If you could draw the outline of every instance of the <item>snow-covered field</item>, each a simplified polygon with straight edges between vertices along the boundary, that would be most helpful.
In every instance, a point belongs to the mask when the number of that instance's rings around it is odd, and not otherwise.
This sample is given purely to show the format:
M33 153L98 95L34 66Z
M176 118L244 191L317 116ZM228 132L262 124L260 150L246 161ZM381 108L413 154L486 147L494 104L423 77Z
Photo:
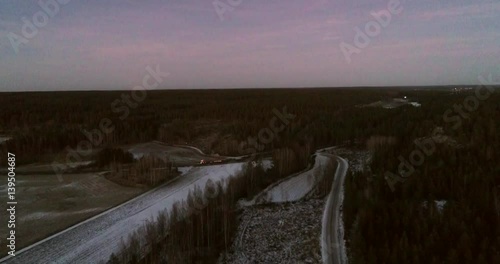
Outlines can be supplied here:
M16 210L16 245L18 249L28 246L50 235L60 231L124 202L140 194L143 189L120 186L94 173L79 173L77 174L64 174L64 181L60 182L56 176L51 174L32 174L28 175L20 174L16 175L16 199L18 203ZM7 201L7 181L0 182L0 201ZM6 210L6 203L0 203L0 223L7 223L7 214L2 213ZM0 236L5 237L8 231L7 224L0 226ZM0 255L7 255L7 247L1 246Z
M110 255L118 250L121 239L126 239L129 235L142 226L144 222L156 216L159 212L171 209L176 202L184 200L193 189L197 186L203 189L209 180L215 183L223 181L237 174L243 167L244 163L232 163L219 165L195 167L184 170L184 174L177 180L154 189L128 202L87 220L64 231L41 241L17 253L16 258L2 259L7 263L96 263L107 261Z

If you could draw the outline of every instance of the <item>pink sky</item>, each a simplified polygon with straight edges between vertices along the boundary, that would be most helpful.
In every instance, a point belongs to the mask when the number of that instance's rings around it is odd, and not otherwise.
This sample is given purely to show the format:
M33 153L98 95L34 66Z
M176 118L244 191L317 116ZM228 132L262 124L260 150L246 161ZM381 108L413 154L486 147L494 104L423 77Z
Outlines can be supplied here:
M14 90L105 89L130 89L141 81L147 65L158 65L171 75L160 86L165 89L176 88L306 87L475 84L479 75L499 72L500 16L500 3L490 1L481 1L474 3L451 1L421 1L401 2L402 13L392 15L391 22L376 35L370 38L370 44L351 56L351 63L347 62L340 46L341 42L353 45L357 27L363 30L366 24L374 19L371 13L386 10L390 1L346 1L342 0L280 1L242 0L241 4L224 13L221 20L211 1L134 1L73 1L61 6L59 11L28 43L19 45L19 51L15 53L8 36L12 33L22 36L22 17L30 18L42 9L36 2L23 2L8 0L0 3L0 76L3 80L0 91Z

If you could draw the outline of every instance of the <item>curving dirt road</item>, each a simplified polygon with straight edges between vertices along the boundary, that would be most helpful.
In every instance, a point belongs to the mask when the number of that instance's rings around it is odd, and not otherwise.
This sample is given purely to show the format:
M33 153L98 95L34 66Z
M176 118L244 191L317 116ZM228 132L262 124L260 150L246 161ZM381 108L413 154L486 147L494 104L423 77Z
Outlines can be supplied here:
M321 242L323 263L328 264L341 264L345 263L346 256L344 256L345 252L344 247L345 247L342 235L339 231L340 215L340 207L343 201L343 186L348 167L347 161L341 157L337 157L338 161L338 165L335 176L332 188L327 201L323 217L323 225L322 229Z

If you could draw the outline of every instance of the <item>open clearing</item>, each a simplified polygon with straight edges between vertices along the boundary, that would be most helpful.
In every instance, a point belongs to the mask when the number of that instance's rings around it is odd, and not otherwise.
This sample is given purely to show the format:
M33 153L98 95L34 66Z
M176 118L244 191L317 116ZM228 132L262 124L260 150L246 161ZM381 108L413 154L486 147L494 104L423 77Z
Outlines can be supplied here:
M141 193L143 189L124 187L111 182L96 174L69 174L64 176L64 182L60 182L55 175L16 175L16 199L18 203L16 207L16 251L46 237L51 234L55 233L125 201ZM6 180L0 187L0 201L7 201ZM1 224L0 229L1 238L5 238L7 233L7 224ZM2 213L0 217L0 222L7 223L7 215ZM0 247L0 252L2 256L7 254L7 247ZM0 209L3 213L6 209L6 203L1 202Z
M200 161L203 160L210 162L223 159L223 157L218 157L206 155L199 150L193 147L187 146L171 146L157 141L150 142L127 146L121 148L129 152L133 155L136 160L146 155L153 156L162 159L166 158L170 161L174 163L174 166L187 166L200 164Z
M386 109L394 109L403 106L410 105L414 107L420 107L421 105L420 103L408 100L407 98L393 98L391 99L383 100L364 105L356 106L359 107L378 107Z

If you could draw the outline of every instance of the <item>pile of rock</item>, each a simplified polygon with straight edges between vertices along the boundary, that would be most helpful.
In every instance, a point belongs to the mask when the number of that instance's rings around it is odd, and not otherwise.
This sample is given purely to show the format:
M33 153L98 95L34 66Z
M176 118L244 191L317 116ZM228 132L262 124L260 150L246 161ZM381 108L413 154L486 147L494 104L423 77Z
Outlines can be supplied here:
M245 208L241 216L241 223L232 245L231 250L221 257L220 263L322 263L320 238L321 232L321 221L325 203L324 200L313 199L294 203L262 205Z

